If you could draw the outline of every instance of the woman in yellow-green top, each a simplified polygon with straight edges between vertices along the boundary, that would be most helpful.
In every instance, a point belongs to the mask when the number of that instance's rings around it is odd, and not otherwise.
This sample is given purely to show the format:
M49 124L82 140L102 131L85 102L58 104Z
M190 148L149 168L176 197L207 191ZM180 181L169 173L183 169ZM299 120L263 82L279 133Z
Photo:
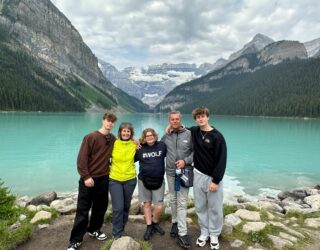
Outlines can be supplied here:
M109 177L109 189L112 201L112 225L113 223L112 233L114 238L118 238L122 236L126 224L128 220L129 211L131 202L132 195L134 191L137 182L136 177L136 172L134 162L134 158L136 151L136 145L133 140L134 132L133 127L131 123L121 123L118 132L118 139L115 141L111 157L112 159Z

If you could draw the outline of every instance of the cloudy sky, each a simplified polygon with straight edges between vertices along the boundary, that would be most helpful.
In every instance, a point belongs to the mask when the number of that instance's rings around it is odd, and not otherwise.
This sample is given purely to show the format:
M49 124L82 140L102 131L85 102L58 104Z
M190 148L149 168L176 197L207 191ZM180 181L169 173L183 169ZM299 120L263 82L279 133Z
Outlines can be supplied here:
M317 0L283 0L279 1L271 0L166 0L160 1L140 0L51 0L61 10L81 34L84 40L97 57L114 65L119 69L131 66L144 66L152 64L185 62L192 63L214 62L221 57L228 58L231 53L242 48L244 44L248 42L258 33L264 34L275 40L297 40L303 42L309 41L320 37L320 5Z

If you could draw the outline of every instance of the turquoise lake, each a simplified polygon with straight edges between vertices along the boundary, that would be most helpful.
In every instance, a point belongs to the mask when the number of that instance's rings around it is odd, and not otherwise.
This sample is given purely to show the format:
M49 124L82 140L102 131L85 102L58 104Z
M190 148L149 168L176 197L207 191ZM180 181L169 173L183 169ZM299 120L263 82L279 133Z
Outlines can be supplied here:
M227 194L246 194L256 196L264 192L277 192L284 189L296 187L311 187L320 183L320 120L312 119L271 118L251 117L219 116L211 116L210 120L212 125L222 132L227 142L228 150L228 158L226 175L224 179L224 187ZM76 160L80 144L84 135L101 127L101 113L0 113L0 177L13 193L20 195L36 195L40 193L53 190L59 192L77 191L78 174L76 170ZM153 127L162 137L167 121L167 115L154 114L132 114L120 116L112 132L116 134L121 121L133 122L137 138L142 130L147 127ZM183 122L187 127L195 124L191 115L183 115Z

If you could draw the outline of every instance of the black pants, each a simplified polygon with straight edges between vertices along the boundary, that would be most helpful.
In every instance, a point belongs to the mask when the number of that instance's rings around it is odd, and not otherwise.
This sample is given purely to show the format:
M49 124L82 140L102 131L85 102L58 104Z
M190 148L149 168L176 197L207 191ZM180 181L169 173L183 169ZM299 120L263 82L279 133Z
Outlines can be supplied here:
M93 178L94 182L94 187L86 187L82 178L79 181L79 188L77 208L76 215L73 228L71 234L70 238L70 242L81 242L86 232L91 232L97 230L101 228L104 220L104 216L107 209L108 203L108 196L109 176L102 176ZM88 227L89 217L89 212L90 208L92 209L91 214L89 226Z

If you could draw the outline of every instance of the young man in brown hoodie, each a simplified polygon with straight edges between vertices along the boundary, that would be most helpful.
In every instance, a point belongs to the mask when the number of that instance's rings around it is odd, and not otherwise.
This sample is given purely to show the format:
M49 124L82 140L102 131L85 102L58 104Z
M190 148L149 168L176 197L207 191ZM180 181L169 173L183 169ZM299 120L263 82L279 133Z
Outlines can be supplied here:
M73 250L79 248L86 232L91 236L99 240L105 240L107 237L100 229L103 223L104 217L108 204L109 169L110 170L109 164L115 138L110 132L116 122L117 118L113 113L105 113L103 117L101 128L85 136L82 142L78 156L77 163L77 168L80 176L77 209L73 228L70 237L70 243L67 250ZM90 223L89 220L89 211L91 209Z

